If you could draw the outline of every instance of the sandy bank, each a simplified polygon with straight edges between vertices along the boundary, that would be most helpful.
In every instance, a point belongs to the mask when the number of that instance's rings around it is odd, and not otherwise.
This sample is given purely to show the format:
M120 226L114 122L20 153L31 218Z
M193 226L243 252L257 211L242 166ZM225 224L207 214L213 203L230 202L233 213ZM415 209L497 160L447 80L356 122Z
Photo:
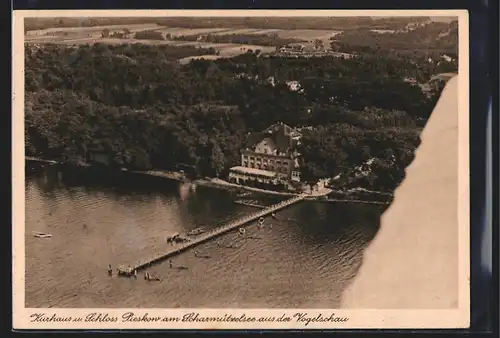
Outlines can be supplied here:
M122 167L122 171L138 174L157 177L184 182L189 182L200 186L209 187L234 191L242 191L242 190L271 195L287 197L297 196L300 193L288 192L282 192L245 186L236 184L217 178L208 178L191 180L187 179L183 173L179 172L163 170L129 170ZM325 202L342 202L365 203L377 203L379 202L369 200L352 198L352 193L362 191L376 195L387 195L386 193L357 188L352 189L345 191L337 191L324 187L319 188L307 193L306 200L312 200L323 199L333 192L340 195L350 196L351 198L347 199L326 199ZM36 157L26 156L25 160L53 164L60 163L53 160L48 160ZM89 163L81 163L81 167L88 167Z

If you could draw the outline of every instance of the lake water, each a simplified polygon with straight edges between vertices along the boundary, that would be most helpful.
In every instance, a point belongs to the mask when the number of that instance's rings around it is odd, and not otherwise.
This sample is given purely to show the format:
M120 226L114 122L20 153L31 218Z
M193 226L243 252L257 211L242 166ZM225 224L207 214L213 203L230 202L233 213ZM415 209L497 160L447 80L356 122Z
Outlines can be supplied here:
M342 294L359 269L364 251L378 230L382 208L376 205L338 204L304 201L278 212L277 219L268 218L260 230L255 223L248 225L244 237L235 231L195 247L198 252L211 258L196 258L192 249L172 258L174 265L187 266L187 270L171 269L167 260L145 270L162 278L162 282L147 282L142 277L142 271L137 279L107 275L107 267L130 264L167 248L166 236L176 232L185 232L199 227L212 228L256 209L235 204L236 194L228 191L191 185L158 178L120 174L95 176L88 173L71 175L56 167L43 167L26 172L26 307L73 307L82 308L105 307L111 308L120 307L171 308L182 307L219 308L226 307L249 308L340 308ZM40 239L32 235L33 231L52 233L52 238ZM260 196L262 203L269 204L277 201L276 197ZM229 249L217 245L217 239L220 243L235 246Z

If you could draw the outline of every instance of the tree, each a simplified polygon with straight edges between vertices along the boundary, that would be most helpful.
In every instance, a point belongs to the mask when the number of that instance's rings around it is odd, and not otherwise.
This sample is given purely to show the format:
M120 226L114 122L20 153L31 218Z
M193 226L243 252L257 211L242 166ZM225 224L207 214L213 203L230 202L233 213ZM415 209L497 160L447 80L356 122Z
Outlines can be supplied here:
M162 33L158 31L151 30L147 30L145 31L140 31L135 33L134 38L137 39L156 40L165 40L165 39Z
M225 157L220 147L217 143L213 143L212 146L211 160L212 166L215 172L217 177L222 173L225 167Z
M101 36L104 38L108 38L110 36L110 32L109 29L106 28L102 30Z
M324 48L324 44L322 40L320 39L316 39L314 42L315 49L322 49Z
M331 41L330 45L330 49L334 52L339 52L341 48L337 43L334 42L336 41Z

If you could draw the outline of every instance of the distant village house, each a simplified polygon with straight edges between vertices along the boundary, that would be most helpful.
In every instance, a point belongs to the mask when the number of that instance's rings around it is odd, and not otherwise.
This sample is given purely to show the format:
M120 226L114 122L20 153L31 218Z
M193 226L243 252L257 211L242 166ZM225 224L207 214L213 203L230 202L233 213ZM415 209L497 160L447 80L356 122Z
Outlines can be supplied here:
M26 32L26 36L41 36L46 34L47 33L43 30L29 30L27 31Z

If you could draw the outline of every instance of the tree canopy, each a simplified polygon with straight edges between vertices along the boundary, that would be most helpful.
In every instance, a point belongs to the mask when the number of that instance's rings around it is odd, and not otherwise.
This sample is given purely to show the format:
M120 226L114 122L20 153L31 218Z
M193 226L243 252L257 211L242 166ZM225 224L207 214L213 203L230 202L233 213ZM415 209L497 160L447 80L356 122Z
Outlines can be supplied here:
M343 184L390 191L399 183L419 141L419 133L439 97L442 86L434 86L429 95L424 94L419 86L405 81L410 76L422 82L428 81L439 69L427 62L419 62L407 57L390 57L379 54L350 59L337 58L332 56L313 58L290 58L247 53L230 59L196 60L183 65L177 60L186 56L214 54L215 50L157 45L128 44L118 45L93 44L74 47L58 45L27 46L25 58L26 93L25 124L26 154L68 161L85 161L90 150L97 149L109 153L112 164L120 167L169 169L180 163L193 166L199 175L222 176L240 161L240 149L246 144L249 132L261 130L278 121L305 130L300 150L303 155L302 168L304 179L311 180L345 173L373 158L369 175L348 178Z

